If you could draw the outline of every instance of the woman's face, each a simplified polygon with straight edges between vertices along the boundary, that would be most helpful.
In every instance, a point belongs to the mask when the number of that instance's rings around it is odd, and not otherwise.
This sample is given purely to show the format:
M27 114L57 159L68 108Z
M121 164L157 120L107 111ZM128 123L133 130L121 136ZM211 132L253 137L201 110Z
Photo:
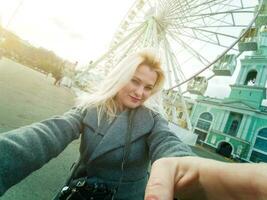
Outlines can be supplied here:
M145 65L140 65L137 69L133 77L117 94L115 99L117 102L119 106L120 110L124 110L126 108L135 108L141 105L146 100L151 96L153 88L154 88L158 76L156 72L152 70L149 66Z

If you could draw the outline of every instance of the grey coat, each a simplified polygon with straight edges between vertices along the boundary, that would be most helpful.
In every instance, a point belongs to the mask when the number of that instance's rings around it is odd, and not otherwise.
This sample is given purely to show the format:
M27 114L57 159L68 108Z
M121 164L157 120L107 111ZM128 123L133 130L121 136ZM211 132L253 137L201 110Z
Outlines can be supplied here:
M100 120L100 125L98 126L96 109L90 109L83 111L81 109L75 108L66 113L62 116L58 116L47 120L14 130L8 132L0 135L0 196L9 188L24 178L32 172L38 169L54 157L60 154L69 143L78 138L81 132L81 139L80 152L83 159L76 176L88 176L92 182L104 182L110 187L116 187L121 176L121 164L129 120L129 111L125 111L119 114L111 124L105 119ZM147 172L150 160L152 162L162 157L183 156L194 155L188 146L184 144L170 131L167 121L159 115L144 107L138 107L132 121L134 127L132 133L130 154L125 169L122 183L116 196L116 199L133 200L143 199L147 178Z

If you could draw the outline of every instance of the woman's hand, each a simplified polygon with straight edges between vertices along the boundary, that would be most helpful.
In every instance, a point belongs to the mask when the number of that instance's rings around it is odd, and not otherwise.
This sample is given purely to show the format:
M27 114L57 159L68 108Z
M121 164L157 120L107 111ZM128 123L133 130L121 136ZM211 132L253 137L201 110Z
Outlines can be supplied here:
M213 200L234 200L267 199L267 164L248 164L226 163L213 160L196 157L191 157L162 158L153 163L149 180L146 189L145 200L172 200L174 196L180 199Z

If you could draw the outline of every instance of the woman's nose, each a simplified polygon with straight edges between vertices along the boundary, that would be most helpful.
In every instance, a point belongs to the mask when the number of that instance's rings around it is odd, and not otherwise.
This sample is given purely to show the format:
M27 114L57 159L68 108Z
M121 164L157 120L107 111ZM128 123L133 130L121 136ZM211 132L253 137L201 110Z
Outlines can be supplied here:
M140 97L142 96L144 91L144 87L142 86L138 86L140 87L136 88L135 93L137 95Z

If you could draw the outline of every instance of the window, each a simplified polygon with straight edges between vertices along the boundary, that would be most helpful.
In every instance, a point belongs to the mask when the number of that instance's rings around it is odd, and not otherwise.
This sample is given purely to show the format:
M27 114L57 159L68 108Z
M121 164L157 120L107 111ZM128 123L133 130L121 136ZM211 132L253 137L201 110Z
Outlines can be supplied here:
M259 150L267 152L267 138L265 139L260 138L256 138L255 145L254 143L254 148L258 149Z
M210 113L206 112L202 113L199 117L199 120L197 122L196 128L199 128L194 130L195 133L198 134L197 142L198 144L202 144L205 140L207 136L207 132L209 131L211 125L212 119L212 115ZM199 129L201 130L198 130Z
M257 136L254 146L254 148L258 150L265 151L267 154L267 128L264 128L260 130Z
M229 130L228 133L228 134L232 135L235 135L237 131L239 122L237 120L233 120Z
M251 70L253 71L250 71L247 75L244 85L252 86L255 85L257 75L257 71L255 70Z
M199 119L196 126L198 127L196 128L200 128L200 129L208 131L210 127L210 122L202 121L204 120Z
M227 123L226 124L224 131L224 133L228 134L235 137L237 135L241 122L242 122L243 114L240 113L230 112Z
M211 125L212 117L212 115L210 113L206 112L201 114L197 123L196 127L203 130L208 131Z
M252 153L250 159L251 161L256 162L267 162L267 128L264 128L259 131L257 136L255 142Z
M203 112L200 116L200 118L208 121L212 121L212 115L210 113L206 112L204 114Z
M264 128L260 130L258 134L258 136L259 136L263 137L267 139L267 128Z
M202 144L205 140L207 135L207 132L202 131L195 129L194 132L195 133L198 135L197 142L198 144Z
M252 151L252 153L250 159L250 160L257 163L260 162L267 162L267 155L261 153L256 151Z

